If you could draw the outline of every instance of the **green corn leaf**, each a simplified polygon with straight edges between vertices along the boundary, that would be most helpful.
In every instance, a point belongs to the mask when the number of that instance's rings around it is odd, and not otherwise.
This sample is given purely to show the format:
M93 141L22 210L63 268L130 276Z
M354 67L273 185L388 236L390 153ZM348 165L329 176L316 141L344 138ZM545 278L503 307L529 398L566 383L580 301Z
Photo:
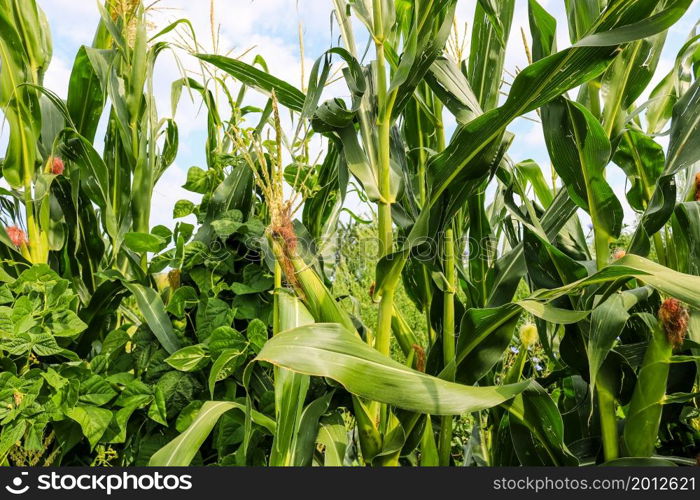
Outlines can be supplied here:
M671 216L675 207L676 197L676 187L675 176L679 171L692 165L700 159L700 148L698 144L700 133L700 80L696 80L685 95L684 94L674 107L671 135L664 172L658 180L651 201L640 222L630 246L630 250L634 253L645 255L650 251L649 237L661 229Z
M620 334L630 316L628 311L638 303L648 299L651 294L651 290L647 288L639 288L634 290L622 292L614 295L596 308L591 315L590 322L587 347L590 381L590 386L595 387L598 373L617 338Z
M74 62L70 78L66 104L77 132L91 142L94 141L98 125L106 103L106 79L113 56L112 51L94 49L84 46L79 49Z
M455 415L496 406L522 392L528 384L524 383L500 387L471 387L448 382L410 369L384 356L363 342L354 334L336 324L317 324L297 328L278 335L267 342L257 359L301 373L332 378L345 386L348 391L358 396L390 404L408 410L435 415Z
M605 32L597 33L585 37L577 42L574 46L604 46L617 45L652 36L667 29L677 22L687 10L691 4L693 0L673 0L667 2L665 8L646 19L638 22L616 28Z
M614 192L605 179L604 170L610 159L611 146L603 128L588 110L579 104L563 99L558 99L543 108L542 113L546 142L554 168L565 183L571 197L578 205L589 213L597 233L597 238L605 239L605 245L596 249L604 252L607 260L607 240L618 237L622 228L623 212L622 207Z
M498 163L505 153L501 146L506 126L517 117L547 104L566 91L589 81L602 73L619 52L617 47L572 47L545 58L529 66L519 73L512 85L508 98L502 106L486 113L457 129L448 147L441 153L432 157L428 165L429 201L417 220L402 249L397 253L383 258L378 268L377 279L377 289L380 294L388 284L396 283L411 248L425 238L434 236L475 191ZM603 32L640 21L650 14L657 3L651 0L636 1L622 0L611 4L599 17L591 28L593 32ZM617 219L613 215L609 221L614 229Z
M548 185L543 175L541 167L534 160L526 160L517 164L513 167L531 184L536 195L540 203L544 208L548 208L552 203L554 199L554 194L550 185Z
M655 449L669 372L669 365L672 355L672 346L666 336L663 326L659 323L654 330L646 350L643 361L638 374L624 429L624 439L626 448L629 455L635 457L650 457Z
M506 52L506 43L510 34L515 4L514 0L498 1L496 10L487 9L485 4L491 3L492 0L488 2L479 2L475 11L467 72L469 82L482 108L486 111L493 109L498 103Z
M297 456L297 437L301 427L304 405L309 385L309 377L303 374L299 374L282 368L275 368L275 405L277 426L270 457L270 466L292 466L298 461L308 462L311 457L304 454ZM314 323L314 319L299 299L281 291L276 291L276 297L279 319L279 330L283 331Z
M502 357L504 352L510 343L516 326L521 314L520 308L512 304L507 304L498 308L478 309L471 309L467 311L462 320L456 350L456 380L461 383L474 384L490 371Z
M139 284L124 282L124 286L134 295L138 306L146 322L153 333L166 351L170 354L173 354L180 349L180 341L173 330L171 322L168 316L161 298L156 291Z
M228 411L237 410L246 413L246 405L235 402L209 401L203 405L195 418L183 433L155 453L149 461L149 466L159 467L188 466L222 415ZM251 417L254 422L274 434L275 422L257 411L251 410Z
M614 162L622 168L630 181L631 185L627 195L627 200L632 208L640 212L644 210L649 202L656 182L663 172L665 160L664 149L649 136L637 130L631 129L623 132L619 146L613 158Z
M530 28L532 36L532 53L533 61L537 61L556 52L556 30L557 26L556 19L552 16L535 0L528 0L528 14Z
M545 290L535 293L534 297L540 300L551 300L572 293L576 293L587 286L614 282L620 287L628 280L635 279L661 292L677 299L695 308L700 308L700 296L697 292L700 287L700 277L681 273L636 255L629 254L588 277L552 290Z
M317 438L316 439L318 443L324 446L324 466L331 467L339 467L344 465L344 459L348 443L347 431L341 415L334 412L331 416L322 418Z
M540 445L544 447L548 460L544 465L578 465L578 461L570 452L564 442L564 428L562 418L556 405L549 395L541 386L533 382L525 391L502 405L508 410L510 417L514 419L531 433Z
M304 107L305 97L303 93L290 84L272 76L265 72L241 61L217 55L196 54L196 57L215 66L229 74L242 83L255 89L269 96L274 91L280 103L291 110L301 113Z

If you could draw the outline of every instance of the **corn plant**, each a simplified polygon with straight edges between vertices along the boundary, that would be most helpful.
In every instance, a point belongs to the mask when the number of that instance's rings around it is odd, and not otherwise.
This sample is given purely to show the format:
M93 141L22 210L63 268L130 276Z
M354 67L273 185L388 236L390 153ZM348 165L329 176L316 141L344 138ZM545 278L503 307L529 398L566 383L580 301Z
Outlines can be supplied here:
M575 370L596 390L592 403L598 408L596 426L605 461L621 456L615 408L626 403L619 383L632 366L612 347L630 317L653 305L658 293L678 296L695 308L698 299L691 290L696 278L683 276L682 292L670 278L673 271L631 254L611 262L611 242L621 236L622 207L605 180L605 166L631 155L622 136L639 135L640 115L647 107L662 115L651 103L637 111L634 103L648 83L664 39L663 33L649 41L641 37L663 32L687 8L688 3L649 2L632 8L631 3L592 4L586 9L569 8L573 47L556 52L553 19L534 0L530 6L532 64L516 76L504 104L499 99L504 54L512 17L512 3L479 2L468 60L440 59L452 24L452 5L388 4L381 2L335 2L344 48L329 51L346 61L345 77L354 100L350 106L335 100L317 107L314 127L341 144L348 168L377 206L379 251L386 256L377 266L378 325L365 339L381 354L388 354L395 285L401 276L415 287L417 305L427 313L428 368L441 378L471 384L481 380L499 383L498 366L522 315L533 315L538 326L529 326L556 364ZM270 341L259 358L303 372L335 378L355 395L421 413L450 414L449 410L423 400L424 406L383 391L381 383L359 380L350 373L379 359L351 339L354 328L346 326L347 339L320 326L306 326ZM506 432L516 441L533 442L537 451L532 459L519 442L514 452L521 463L573 464L582 461L566 446L561 417L548 393L534 381L525 386L502 386L512 392L502 406L478 417L485 427L486 463L497 464L504 451L487 449ZM363 457L369 463L395 463L401 453L394 443L413 432L418 419L404 415L397 421L392 409L359 399L354 404ZM504 130L515 117L539 109L549 153L561 187L547 185L531 164L513 164L506 153L510 140ZM630 241L629 253L648 254L646 226L652 220L669 222L674 209L660 208L676 172L672 147L665 176L633 181L650 183L640 227ZM304 116L315 102L313 91L305 95L264 74L251 81L249 67L210 61L263 91L277 91L282 104ZM363 22L375 47L376 60L365 69L359 63L348 16L351 12ZM451 419L440 419L438 463L450 462ZM413 255L428 237L436 240L442 251L435 261L413 263ZM456 116L460 125L447 145L442 137L442 105ZM588 246L574 211L585 209L594 223L593 252ZM467 303L460 305L459 341L455 341L457 266ZM505 204L486 206L485 187L495 180ZM328 363L308 359L308 343L329 347ZM515 383L524 377L522 354L502 380ZM470 235L468 265L454 257L464 251L460 236ZM338 321L337 316L315 306L317 321ZM299 283L304 301L311 302L318 289ZM652 60L631 75L629 59ZM664 265L663 239L655 237L658 257ZM403 233L401 246L394 245L394 224ZM566 91L581 88L577 101L566 98ZM485 242L504 243L502 255ZM533 186L539 199L530 201L527 187ZM407 121L392 133L394 119ZM323 303L336 310L323 290ZM581 351L585 365L571 358ZM402 193L401 209L391 209ZM690 106L676 107L679 118ZM523 279L530 292L518 292ZM647 281L638 273L657 273ZM422 28L431 31L432 37L420 36ZM425 449L436 449L426 437ZM399 384L387 374L386 384ZM593 255L594 267L585 267Z
M5 0L0 11L0 103L11 135L2 167L9 189L1 191L0 336L0 464L361 466L433 465L661 465L694 463L698 443L700 194L698 131L698 37L694 29L678 53L673 69L650 89L669 30L689 8L692 0L566 0L567 26L562 26L535 0L527 1L529 32L513 33L515 1L478 0L464 30L456 16L458 0L331 0L338 41L317 59L301 89L272 75L260 56L252 64L221 54L215 26L209 54L186 19L152 29L147 6L139 1L105 1L94 39L77 53L65 101L42 80L52 54L47 21L36 4ZM189 169L185 189L203 196L201 203L176 201L173 218L195 215L197 224L149 227L153 188L175 159L178 147L177 122L157 116L153 86L156 57L168 48L197 63L199 74L186 73L172 85L172 116L183 97L202 102L207 130L202 165ZM513 121L524 117L540 123L551 171L510 151ZM372 233L378 254L351 268L342 264L347 235ZM513 74L504 67L508 50L523 50L529 65ZM617 167L627 180L627 192L616 193L609 180ZM339 79L346 97L323 100L327 87ZM263 109L246 105L253 91L267 97ZM638 215L635 226L623 225L625 203ZM354 189L370 215L347 202ZM556 40L567 29L571 45L559 51Z

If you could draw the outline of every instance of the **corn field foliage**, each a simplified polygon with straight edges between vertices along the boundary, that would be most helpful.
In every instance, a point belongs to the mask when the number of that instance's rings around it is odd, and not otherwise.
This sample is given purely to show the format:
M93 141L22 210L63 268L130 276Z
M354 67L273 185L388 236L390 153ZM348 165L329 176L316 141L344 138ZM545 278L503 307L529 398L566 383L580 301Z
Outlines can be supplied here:
M0 106L9 143L0 160L4 188L0 192L0 459L2 465L204 465L337 466L694 465L700 446L700 36L690 32L670 71L650 89L668 33L693 0L566 0L568 26L563 26L535 0L527 0L529 29L522 34L530 63L514 76L503 70L516 0L475 0L475 18L455 20L457 0L332 0L334 45L317 59L301 89L270 74L261 57L251 64L202 49L188 19L155 29L141 0L103 2L95 35L75 55L66 100L43 82L52 55L51 24L34 0L0 0ZM185 190L201 195L201 203L174 200L173 227L150 226L153 189L178 154L178 122L158 112L153 82L157 60L166 51L201 69L172 83L172 117L183 99L196 102L209 133L200 148L206 163L189 169ZM536 111L552 167L509 155L512 121ZM626 175L627 193L616 193L607 180L613 171ZM635 225L623 227L623 203L637 213ZM342 85L344 98L325 99L329 84ZM557 50L557 33L568 33L572 46ZM355 198L371 209L357 212ZM266 106L249 105L261 95ZM194 215L196 225L179 220Z

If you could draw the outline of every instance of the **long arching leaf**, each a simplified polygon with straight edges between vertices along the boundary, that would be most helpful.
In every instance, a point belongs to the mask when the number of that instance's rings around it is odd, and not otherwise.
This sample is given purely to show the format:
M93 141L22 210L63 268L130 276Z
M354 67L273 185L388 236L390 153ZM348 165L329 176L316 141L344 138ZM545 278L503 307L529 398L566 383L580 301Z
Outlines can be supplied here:
M305 374L331 378L342 384L349 392L368 399L393 405L408 410L435 415L459 415L496 406L512 398L523 391L530 383L523 383L498 387L472 387L445 381L411 369L383 355L363 342L360 338L339 325L326 323L305 326L281 333L267 342L256 359Z

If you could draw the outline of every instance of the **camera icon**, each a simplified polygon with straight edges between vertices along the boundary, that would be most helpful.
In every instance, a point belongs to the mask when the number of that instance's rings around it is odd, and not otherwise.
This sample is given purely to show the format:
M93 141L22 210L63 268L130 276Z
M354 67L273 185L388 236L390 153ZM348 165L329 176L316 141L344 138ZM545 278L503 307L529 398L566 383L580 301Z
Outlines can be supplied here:
M23 482L23 476L28 476L28 472L21 472L21 476L15 477L12 481L12 485L6 485L5 488L9 493L16 495L20 495L26 493L29 489L29 485L22 486Z

